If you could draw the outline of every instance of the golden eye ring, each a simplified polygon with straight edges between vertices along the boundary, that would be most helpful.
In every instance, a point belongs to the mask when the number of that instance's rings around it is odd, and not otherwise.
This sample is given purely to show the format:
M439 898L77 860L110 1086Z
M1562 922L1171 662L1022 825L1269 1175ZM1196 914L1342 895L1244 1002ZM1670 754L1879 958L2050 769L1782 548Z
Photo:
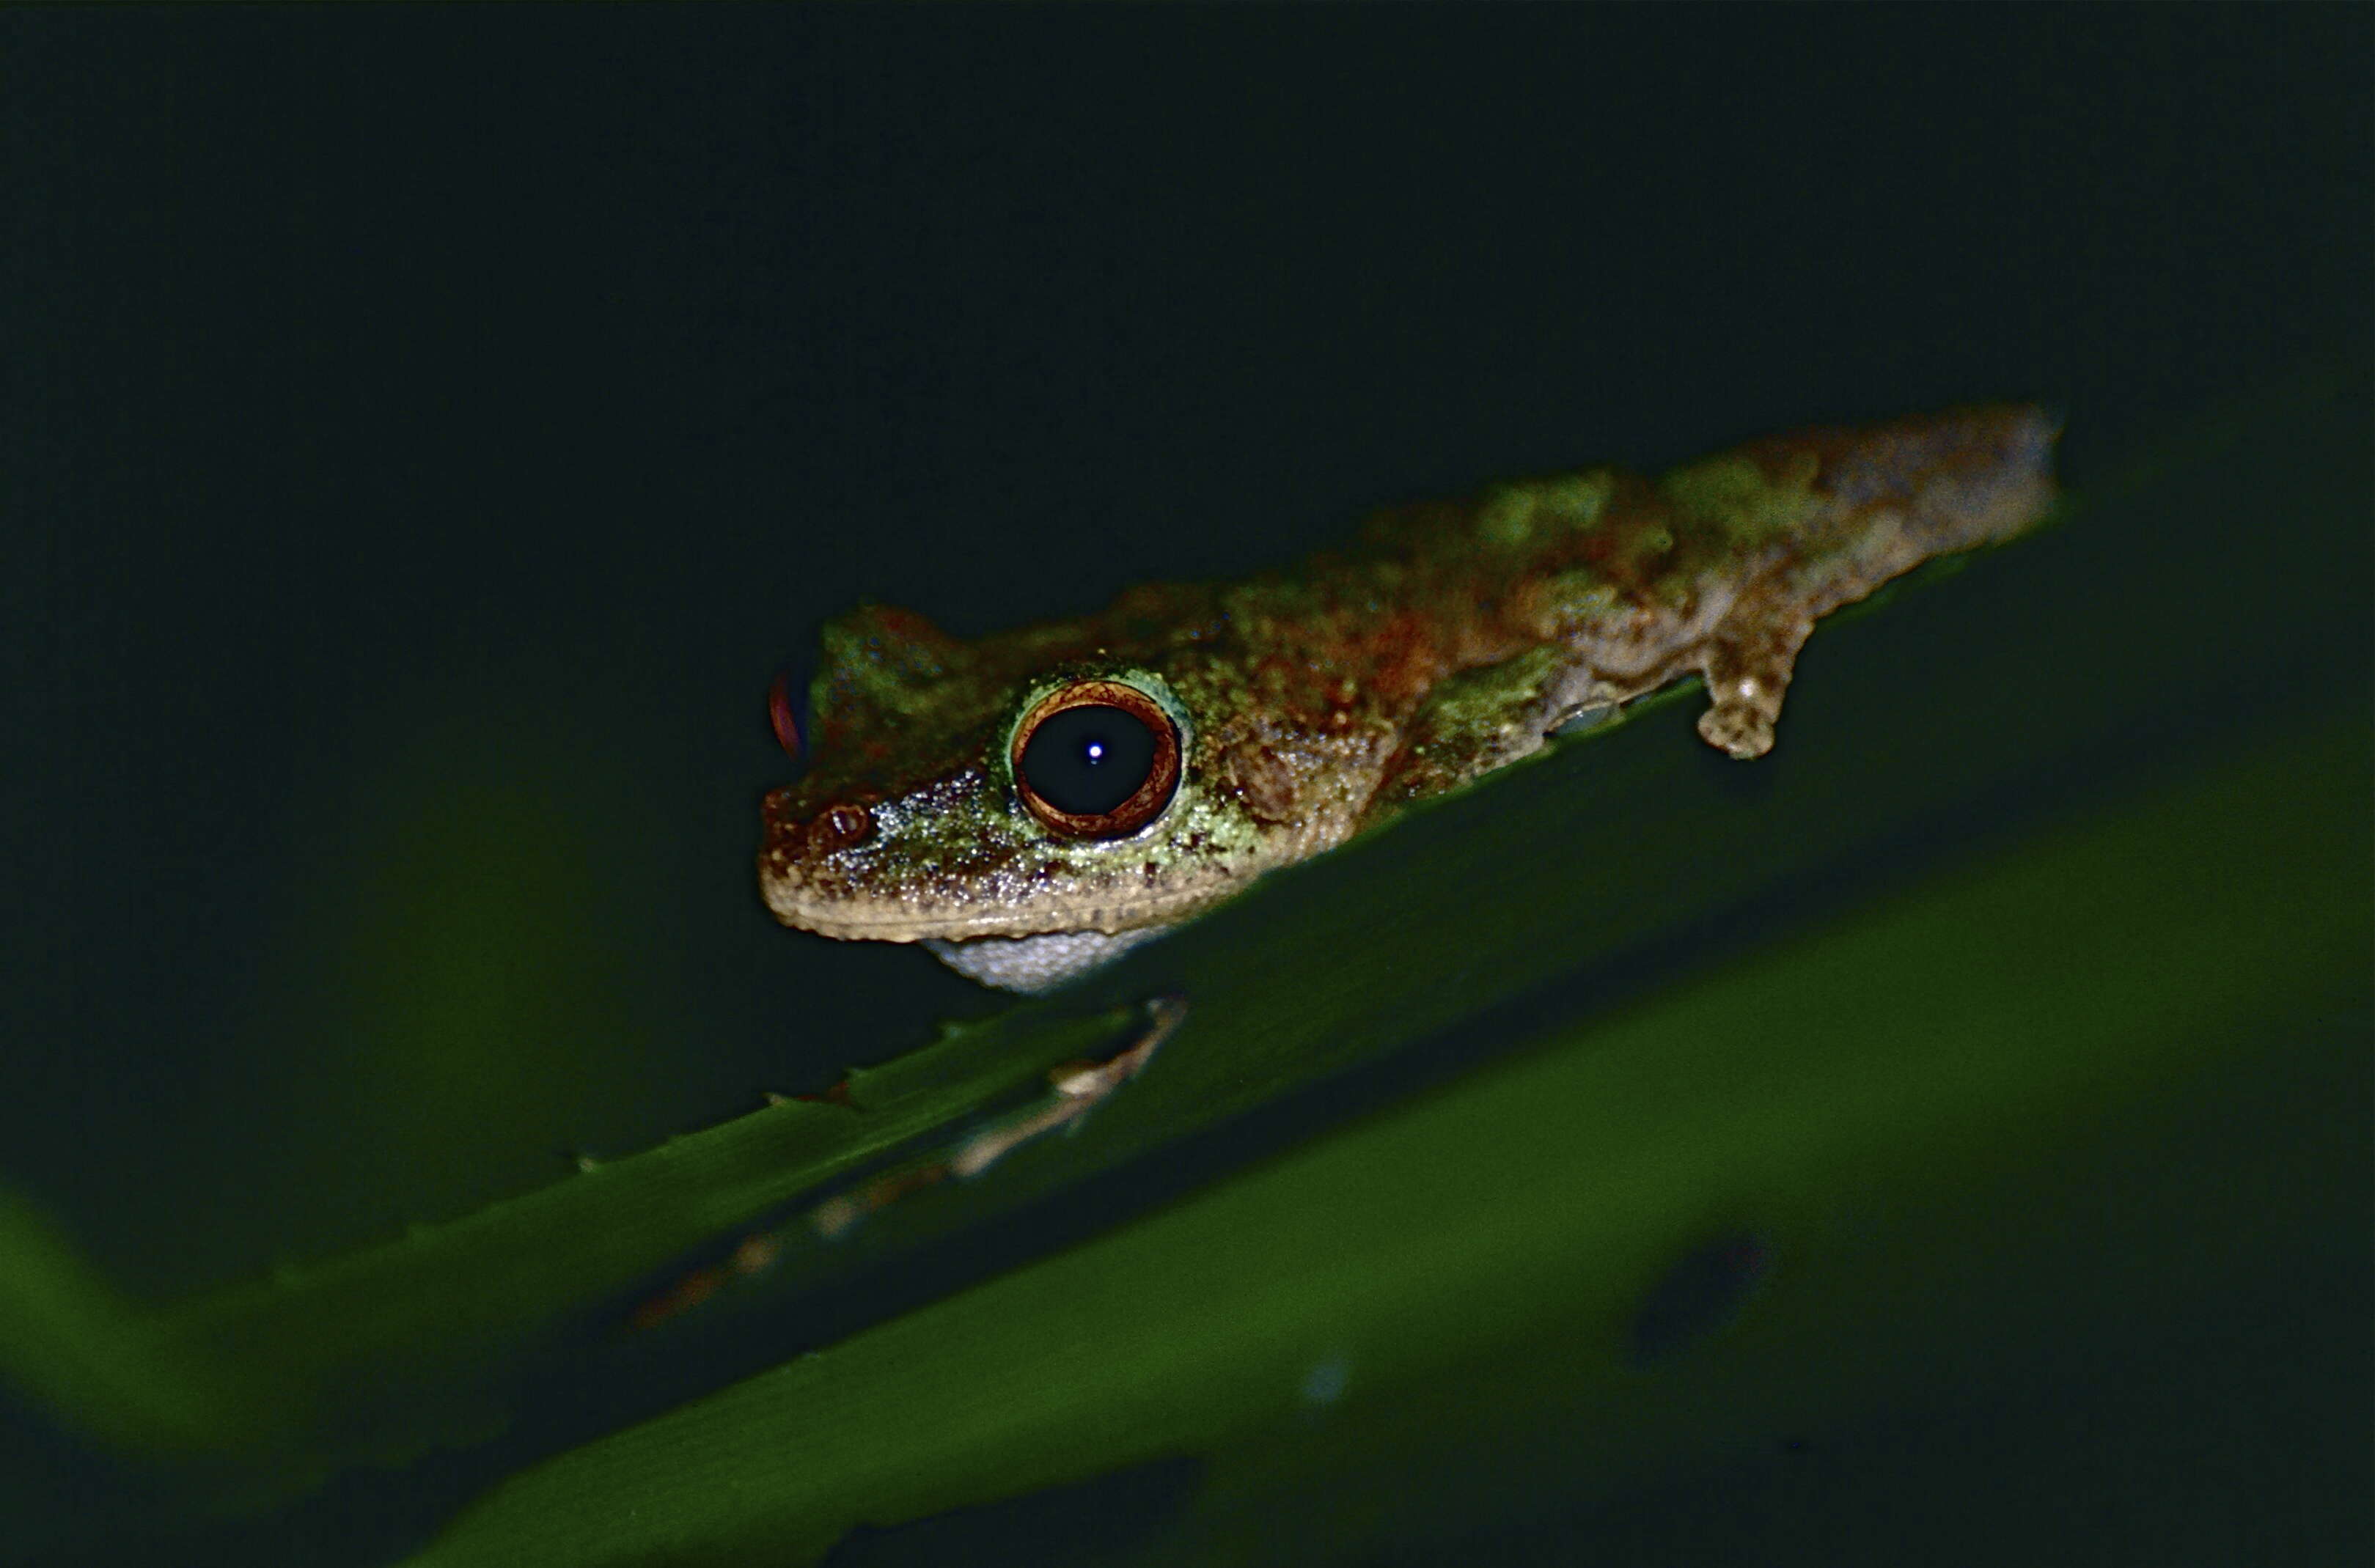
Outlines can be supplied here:
M1010 746L1010 772L1019 795L1034 818L1060 835L1084 839L1116 839L1136 832L1164 811L1177 790L1182 762L1178 725L1162 704L1132 684L1110 678L1072 682L1039 700L1015 727Z

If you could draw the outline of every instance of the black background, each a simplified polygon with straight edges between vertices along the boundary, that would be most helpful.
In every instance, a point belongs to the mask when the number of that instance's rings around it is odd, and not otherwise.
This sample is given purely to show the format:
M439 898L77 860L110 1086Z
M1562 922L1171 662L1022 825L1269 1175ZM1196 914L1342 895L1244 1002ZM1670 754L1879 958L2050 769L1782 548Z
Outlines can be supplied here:
M1241 572L1325 541L1372 505L1605 458L1650 466L1770 429L2007 395L2060 401L2074 473L2315 356L2365 364L2369 343L2369 11L2295 7L99 10L0 16L6 242L0 248L0 624L7 990L0 1169L132 1290L176 1296L550 1181L573 1149L622 1154L916 1043L928 1020L996 1005L913 950L831 944L775 928L752 888L756 796L786 772L763 724L767 681L860 595L916 607L960 634L1087 607L1133 581Z

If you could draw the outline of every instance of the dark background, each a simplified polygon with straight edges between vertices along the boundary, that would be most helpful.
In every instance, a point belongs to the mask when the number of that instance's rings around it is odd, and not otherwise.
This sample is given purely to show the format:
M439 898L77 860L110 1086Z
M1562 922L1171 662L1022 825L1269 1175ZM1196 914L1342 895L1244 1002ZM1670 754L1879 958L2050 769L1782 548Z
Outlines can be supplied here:
M763 722L768 680L860 595L915 607L960 634L1091 607L1128 583L1249 571L1329 539L1372 505L1605 458L1648 467L1771 429L2002 396L2059 400L2077 477L2313 358L2364 366L2369 347L2369 11L2291 7L103 10L0 16L6 241L0 248L0 625L7 991L0 1170L133 1291L176 1297L554 1180L573 1150L620 1155L916 1043L930 1020L998 1004L912 949L828 943L775 928L753 890L756 797L787 772Z

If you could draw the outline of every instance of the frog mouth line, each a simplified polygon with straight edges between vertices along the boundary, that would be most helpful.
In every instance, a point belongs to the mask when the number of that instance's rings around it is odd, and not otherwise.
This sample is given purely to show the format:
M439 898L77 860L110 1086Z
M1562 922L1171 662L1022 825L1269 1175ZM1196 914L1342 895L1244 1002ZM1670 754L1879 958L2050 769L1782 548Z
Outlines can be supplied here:
M1176 923L1220 901L1235 888L1098 903L1036 913L1027 908L938 914L898 900L836 901L802 899L798 886L769 878L762 891L770 911L781 924L833 939L904 943L929 940L963 941L985 937L1030 937L1062 932L1093 931L1112 936Z

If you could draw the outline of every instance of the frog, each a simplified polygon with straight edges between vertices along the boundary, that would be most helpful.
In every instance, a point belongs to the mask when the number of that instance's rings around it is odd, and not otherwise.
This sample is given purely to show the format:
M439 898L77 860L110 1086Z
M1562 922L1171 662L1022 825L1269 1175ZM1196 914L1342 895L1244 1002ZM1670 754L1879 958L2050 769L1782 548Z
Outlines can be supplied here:
M1750 761L1769 752L1799 654L1820 619L1932 560L2009 541L2050 513L2060 419L2034 404L1998 404L1763 437L1650 477L1609 466L1491 484L1463 498L1392 506L1368 518L1355 542L1244 581L1140 584L1097 612L959 641L916 612L868 602L825 624L805 737L779 697L776 728L808 772L763 796L758 872L764 904L782 924L831 938L918 944L972 980L1026 995L1054 989L1206 913L1273 871L1326 853L1679 681L1699 679L1708 699L1696 733L1727 757Z

